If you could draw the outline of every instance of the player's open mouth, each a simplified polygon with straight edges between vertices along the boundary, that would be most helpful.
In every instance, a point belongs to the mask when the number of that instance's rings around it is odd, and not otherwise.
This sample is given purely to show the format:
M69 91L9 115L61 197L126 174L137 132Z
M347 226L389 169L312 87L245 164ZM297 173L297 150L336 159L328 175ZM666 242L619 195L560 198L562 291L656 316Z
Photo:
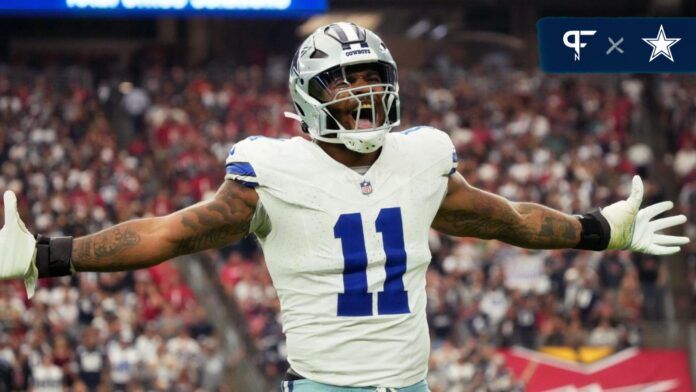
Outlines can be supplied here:
M363 103L359 111L357 107L353 112L353 118L355 118L357 123L357 129L369 129L374 128L373 108L371 104Z

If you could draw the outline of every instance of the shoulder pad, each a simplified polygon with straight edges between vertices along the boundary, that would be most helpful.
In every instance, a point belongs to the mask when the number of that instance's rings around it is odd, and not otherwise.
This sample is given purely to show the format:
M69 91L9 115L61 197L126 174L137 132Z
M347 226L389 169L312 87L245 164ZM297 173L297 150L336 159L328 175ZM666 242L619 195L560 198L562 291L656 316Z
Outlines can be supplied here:
M248 187L255 187L264 184L258 175L258 167L262 165L262 158L272 156L274 148L273 144L280 141L275 139L259 136L251 136L235 144L229 151L226 161L226 172L225 179L236 181Z
M403 137L403 142L410 142L416 148L418 152L430 158L437 167L439 172L443 175L447 176L452 175L456 171L458 160L456 150L448 134L438 129L428 126L417 126L403 131L397 134Z

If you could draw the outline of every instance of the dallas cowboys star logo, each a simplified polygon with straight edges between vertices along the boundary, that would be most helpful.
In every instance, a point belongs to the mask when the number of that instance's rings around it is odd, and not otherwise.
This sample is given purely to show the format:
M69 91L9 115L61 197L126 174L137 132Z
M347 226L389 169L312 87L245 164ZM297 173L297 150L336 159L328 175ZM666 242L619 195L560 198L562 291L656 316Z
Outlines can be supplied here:
M667 38L665 34L664 29L661 24L656 38L642 38L647 44L651 45L653 49L650 57L649 62L651 62L660 55L664 56L671 61L674 62L670 47L675 44L681 40L681 38Z

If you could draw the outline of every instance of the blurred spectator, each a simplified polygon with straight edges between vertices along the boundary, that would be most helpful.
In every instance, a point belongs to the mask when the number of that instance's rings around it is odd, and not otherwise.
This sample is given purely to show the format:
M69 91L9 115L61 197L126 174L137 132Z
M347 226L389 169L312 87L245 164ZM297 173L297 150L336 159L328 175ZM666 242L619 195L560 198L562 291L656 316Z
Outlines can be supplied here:
M32 391L39 392L63 392L63 380L64 374L60 367L55 365L50 354L45 354L42 358L40 363L32 368L32 372L31 383L30 383Z
M135 87L129 82L122 82L120 86L121 93L123 94L123 107L131 118L133 129L137 132L143 132L143 122L145 113L149 107L151 102L145 89L135 86Z
M131 344L132 339L129 333L120 332L118 340L110 343L107 349L107 353L110 372L110 381L115 391L127 391L136 375L138 365L140 360L137 352Z
M83 382L85 387L90 390L96 390L102 384L105 371L107 367L107 358L102 347L98 347L98 336L96 328L91 328L84 329L81 340L82 344L77 347L76 351L77 363L79 371L79 379Z
M643 296L643 318L650 320L656 320L662 318L663 314L663 296L664 274L665 272L658 257L651 255L637 254L633 254L632 257L636 266Z
M588 346L600 346L617 347L619 342L619 332L614 328L610 324L609 320L606 318L602 318L599 323L590 333L587 342Z

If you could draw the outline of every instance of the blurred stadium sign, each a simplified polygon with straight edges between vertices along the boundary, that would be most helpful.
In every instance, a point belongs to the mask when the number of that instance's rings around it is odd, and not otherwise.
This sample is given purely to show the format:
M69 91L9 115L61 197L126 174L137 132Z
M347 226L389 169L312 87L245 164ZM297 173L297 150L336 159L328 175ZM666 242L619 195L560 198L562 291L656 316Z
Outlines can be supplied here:
M165 15L180 16L213 15L220 16L283 17L304 17L325 12L328 6L327 0L34 0L30 1L0 0L0 14L23 15L37 15L48 16L52 15L125 16L161 16Z
M297 28L297 35L303 39L315 31L319 27L333 23L344 21L349 21L371 30L377 30L383 19L382 13L378 12L331 12L321 15L314 16Z
M612 391L617 392L640 391L658 392L663 391L686 392L692 390L687 352L683 350L643 350L636 348L629 348L610 355L604 349L587 347L577 350L572 347L548 349L544 353L518 347L503 352L507 365L517 377L524 381L527 390L532 391L570 392L577 391ZM574 355L568 355L573 350Z
M554 73L696 73L696 53L693 49L696 45L696 18L614 18L602 17L592 18L548 17L537 21L540 62L543 71Z

